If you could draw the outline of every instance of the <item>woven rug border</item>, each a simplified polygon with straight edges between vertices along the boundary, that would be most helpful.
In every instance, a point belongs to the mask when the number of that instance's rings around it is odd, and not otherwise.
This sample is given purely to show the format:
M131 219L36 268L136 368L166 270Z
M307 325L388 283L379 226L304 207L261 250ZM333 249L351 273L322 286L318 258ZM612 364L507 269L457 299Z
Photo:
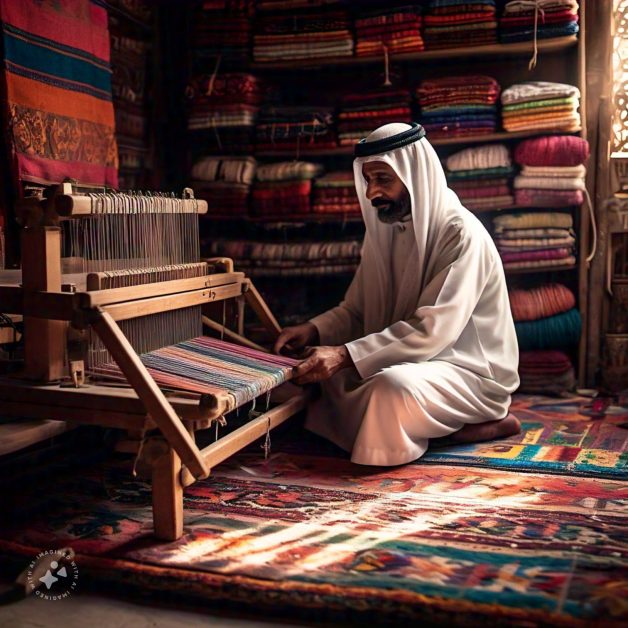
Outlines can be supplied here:
M398 621L421 620L421 625L442 628L441 626L476 627L480 622L490 620L491 628L532 627L551 628L564 626L574 628L623 628L625 624L606 619L602 622L584 620L535 609L515 608L457 600L445 600L407 591L384 590L367 587L337 587L327 584L265 580L239 575L225 575L180 568L163 567L127 560L76 554L75 560L83 577L83 586L91 592L103 592L103 584L107 587L106 591L125 595L141 595L154 602L151 594L156 593L162 601L171 597L208 608L258 611L271 611L277 615L294 619L307 619L310 623L367 621L373 625L398 625ZM18 569L27 567L25 562L20 563L18 558L32 559L43 549L0 540L0 558ZM312 611L320 613L312 622ZM141 572L136 571L137 566L141 566Z

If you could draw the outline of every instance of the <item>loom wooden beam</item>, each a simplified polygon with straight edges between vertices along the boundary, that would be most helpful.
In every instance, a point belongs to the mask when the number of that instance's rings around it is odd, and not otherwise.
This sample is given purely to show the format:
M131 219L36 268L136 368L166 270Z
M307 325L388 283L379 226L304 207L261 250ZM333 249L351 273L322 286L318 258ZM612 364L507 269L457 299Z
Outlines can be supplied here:
M263 298L249 279L247 282L247 289L244 293L247 302L257 315L261 321L274 338L278 337L282 330L281 327Z
M54 197L54 210L60 217L65 218L93 215L92 199L88 195L74 194L59 194ZM155 213L178 213L205 214L208 210L208 206L206 201L198 199L178 199L176 210L175 212L174 206L170 212L163 210L152 212Z
M93 417L99 412L104 417L116 417L107 423L108 427L127 428L129 420L141 424L137 429L157 427L153 421L147 417L144 405L133 388L108 385L93 385L89 384L79 388L69 387L61 387L57 384L42 385L34 387L24 380L8 377L0 377L0 405L3 415L20 417L25 416L27 411L32 411L38 418L60 420L67 418L80 423L94 424ZM213 419L209 417L213 412L215 400L204 395L190 393L188 397L170 396L166 393L168 401L185 423L193 425L197 430L211 426Z
M194 476L199 479L208 476L209 470L196 445L162 392L152 378L113 318L110 314L104 311L99 311L92 321L93 328L99 336L130 384L135 390L145 406L148 413L155 422L164 436Z
M249 422L201 450L201 454L204 461L210 469L226 459L257 439L265 435L268 429L272 429L285 421L296 413L305 408L309 399L307 391L301 390L284 402ZM193 484L195 479L192 473L184 467L181 474L181 482L184 487Z
M156 458L151 464L152 472L152 502L154 533L157 538L166 541L173 541L179 539L183 533L183 488L180 477L181 467L181 460L174 449L165 441L160 443L156 439L152 439L144 445L145 455ZM150 449L162 449L154 455Z
M223 335L227 339L237 344L251 348L262 352L269 353L269 351L260 345L248 339L242 335L231 330L219 323L203 315L202 320L203 324L213 330Z
M31 420L16 421L0 424L0 455L8 454L61 434L74 428L75 427L63 421L29 419Z
M91 291L79 294L81 307L90 308L154 297L180 293L199 289L217 287L232 284L240 284L244 282L244 273L235 272L233 273L220 273L198 277L168 281L132 286Z
M241 295L245 283L238 282L226 285L179 293L171 294L128 302L124 302L103 306L103 310L107 312L113 320L119 321L183 308L226 299Z
M57 227L34 227L22 230L22 279L24 302L24 352L25 364L23 374L25 378L46 382L57 380L63 376L65 367L65 347L67 323L56 320L48 320L59 316L48 317L48 308L52 308L56 302L48 303L46 297L48 292L61 292L61 230Z

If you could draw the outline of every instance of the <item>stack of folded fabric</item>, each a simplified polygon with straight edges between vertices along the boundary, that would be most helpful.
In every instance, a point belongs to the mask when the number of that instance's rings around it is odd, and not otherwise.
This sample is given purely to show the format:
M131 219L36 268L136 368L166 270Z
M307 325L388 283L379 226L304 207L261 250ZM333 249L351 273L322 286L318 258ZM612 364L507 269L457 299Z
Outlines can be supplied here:
M464 149L447 158L445 172L449 186L456 192L464 206L473 211L484 211L511 207L514 203L510 185L510 179L514 172L508 147L502 144L490 144L481 146Z
M209 243L210 256L226 256L233 259L237 268L252 276L280 276L321 275L353 273L359 265L361 242L357 240L321 242L287 243L271 243L237 240L229 241L213 241Z
M243 73L227 73L209 76L203 75L193 80L188 86L186 94L190 102L188 124L188 128L202 135L204 150L219 153L249 154L253 152L254 129L261 100L261 89L258 79L252 75Z
M311 213L311 199L312 179L322 173L322 165L313 163L294 161L257 166L257 181L252 190L252 214L259 218L268 220L287 219Z
M295 10L309 8L309 9L321 7L332 4L337 4L339 0L255 0L255 7L258 12L267 11L280 11ZM237 2L243 0L231 0Z
M351 145L366 136L379 126L394 122L401 122L410 123L412 116L410 91L403 89L393 89L383 88L378 90L347 94L342 97L338 119L338 136L340 145Z
M566 132L574 132L580 130L581 124L579 110L580 90L575 86L559 83L540 81L534 81L513 85L503 91L501 96L502 108L502 123L505 131L532 131L549 129Z
M578 21L578 3L574 0L537 0L533 2L526 0L514 0L505 4L499 24L499 33L500 41L504 43L573 35L577 34L579 30Z
M424 38L427 49L432 49L492 44L497 42L497 24L495 0L428 0L426 12L424 16Z
M493 220L495 242L502 258L504 269L509 270L529 268L574 266L576 262L574 254L575 246L575 238L573 230L573 220L571 214L559 212L507 214L496 216Z
M248 202L250 189L255 177L256 163L254 157L230 158L217 156L203 157L194 164L191 172L192 186L196 198L206 200L208 204L207 218L222 217L227 218L248 216Z
M254 60L258 62L275 62L285 60L300 60L352 56L354 44L348 12L343 11L323 11L319 12L291 13L260 16L256 22L253 51Z
M335 171L318 178L314 182L312 205L312 212L326 215L337 214L347 217L360 216L361 212L355 188L353 171Z
M573 291L561 284L546 284L533 289L514 289L509 292L510 303L518 339L520 351L519 373L521 382L519 391L529 393L551 393L558 394L572 389L575 384L574 371L569 357L561 350L575 347L579 341L581 329L581 321Z
M300 106L264 106L260 113L256 130L256 141L258 150L294 150L305 149L309 150L333 148L337 146L337 140L333 124L333 109L328 107Z
M372 56L382 54L385 46L390 54L414 52L424 50L424 44L421 34L422 21L419 6L405 6L403 7L384 7L375 11L361 12L361 17L355 20L356 36L356 44L355 48L356 56Z
M195 64L198 71L212 71L220 58L220 70L243 68L250 61L251 27L251 17L253 10L253 0L238 0L238 2L209 0L204 0L196 9L193 16L191 37L192 43L191 49L195 59Z
M427 80L423 81L416 90L416 95L420 108L420 119L429 137L433 139L449 137L462 137L472 135L493 133L496 129L498 116L496 103L500 92L500 86L493 78L481 75L469 75Z
M520 206L537 207L567 207L582 205L585 186L584 178L586 173L584 163L589 155L589 146L587 141L580 137L563 135L553 135L525 140L519 143L514 153L515 160L522 166L521 172L514 181L516 203Z

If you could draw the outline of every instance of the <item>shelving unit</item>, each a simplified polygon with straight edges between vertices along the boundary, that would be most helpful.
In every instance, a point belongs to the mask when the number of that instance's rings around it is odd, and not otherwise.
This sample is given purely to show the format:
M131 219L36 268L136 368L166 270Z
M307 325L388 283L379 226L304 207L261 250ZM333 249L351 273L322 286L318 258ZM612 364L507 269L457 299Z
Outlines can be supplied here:
M526 41L507 44L495 44L446 49L428 50L419 52L395 54L390 57L390 62L421 62L433 60L452 59L459 59L463 50L466 58L498 55L503 56L516 56L533 54L533 41ZM369 65L383 62L383 55L378 56L350 57L330 57L325 59L289 60L278 62L253 62L250 67L251 71L279 70L298 70L347 66ZM537 47L538 53L553 52L561 51L576 45L579 39L575 36L562 37L538 41Z
M581 92L580 107L582 129L570 133L586 138L586 91L584 46L585 30L585 2L580 2L580 35L537 40L538 59L536 68L529 70L528 63L534 49L534 41L432 50L401 54L391 54L388 61L394 88L400 85L416 86L422 80L437 77L477 73L495 77L503 88L515 83L536 80L556 81L577 85ZM383 84L384 55L367 57L339 57L250 63L244 70L295 94L308 93L315 95L309 104L328 105L333 102L332 95L344 88L359 92L360 81L366 81L367 90ZM341 226L343 236L361 237L361 218L309 214L301 216L272 216L239 218L235 219L220 217L213 219L216 233L220 233L222 227L234 233L227 225L240 221L247 235L256 229L263 240L274 226L280 235L275 238L289 242L310 230ZM583 329L587 329L587 265L585 261L589 247L589 215L583 208L553 208L572 211L578 236L578 263L574 266L549 266L508 270L506 275L515 283L534 281L535 276L552 278L556 272L577 294ZM257 150L252 155L260 162L295 159L319 161L331 165L330 169L351 168L353 145L320 149L309 147L305 138L298 147ZM493 133L430 139L442 158L467 146L499 142L512 145L518 140L556 133L566 133L558 129L532 129L518 132L497 131ZM497 211L527 209L518 205L475 212L487 226ZM578 354L578 372L582 383L587 338L583 335ZM587 188L592 190L592 177L588 173ZM339 278L335 284L344 281L347 286L349 278ZM287 278L277 274L277 281L282 282Z

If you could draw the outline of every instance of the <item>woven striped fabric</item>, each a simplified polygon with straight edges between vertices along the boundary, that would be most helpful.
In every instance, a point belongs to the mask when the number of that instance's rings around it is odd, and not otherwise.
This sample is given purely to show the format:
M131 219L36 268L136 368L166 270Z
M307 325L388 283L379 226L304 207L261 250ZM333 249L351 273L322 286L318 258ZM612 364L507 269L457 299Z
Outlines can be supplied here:
M290 379L293 366L298 365L298 360L270 354L207 337L198 337L142 355L140 359L156 382L162 388L180 390L204 394L230 393L235 399L237 407L252 400ZM124 377L115 363L96 368L94 373L107 379L120 380Z
M0 81L3 97L3 124L15 179L40 183L59 183L69 176L86 184L118 186L118 163L112 95L108 17L104 3L97 0L57 0L50 2L35 0L0 0L0 24L3 53Z

